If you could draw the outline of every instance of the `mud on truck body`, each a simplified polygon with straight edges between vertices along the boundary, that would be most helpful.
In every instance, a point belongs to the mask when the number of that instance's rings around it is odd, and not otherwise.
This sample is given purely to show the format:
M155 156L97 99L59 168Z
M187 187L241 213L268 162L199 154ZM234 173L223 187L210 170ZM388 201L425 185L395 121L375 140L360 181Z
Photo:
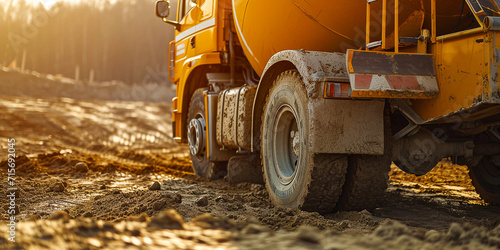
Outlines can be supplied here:
M272 201L276 206L324 212L340 209L364 209L376 206L386 189L391 162L409 174L424 175L444 158L469 167L473 185L484 200L491 204L500 204L500 100L498 92L498 71L500 63L500 0L383 0L353 1L327 0L306 1L222 0L172 0L156 2L156 15L175 27L175 40L169 43L169 76L177 86L177 92L173 102L173 137L177 143L188 143L195 175L215 179L227 175L228 182L249 181L264 181Z

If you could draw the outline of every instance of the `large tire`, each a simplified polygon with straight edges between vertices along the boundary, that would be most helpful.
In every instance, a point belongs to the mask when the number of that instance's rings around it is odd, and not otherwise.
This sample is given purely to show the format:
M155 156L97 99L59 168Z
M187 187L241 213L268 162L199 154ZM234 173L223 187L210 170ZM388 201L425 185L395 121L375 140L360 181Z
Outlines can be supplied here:
M365 209L373 209L382 205L387 187L388 179L388 174L391 162L388 157L384 156L354 155L356 156L349 156L349 164L345 183L342 196L339 202L339 210L355 210L359 211Z
M500 205L500 165L495 165L491 158L492 157L500 157L498 156L484 156L478 164L469 168L469 175L476 190L483 200L491 205Z
M218 179L226 175L227 171L227 164L224 162L219 162L215 163L209 161L206 155L207 151L206 145L207 135L206 137L205 109L203 92L207 89L205 88L201 88L195 91L191 99L188 115L188 122L187 127L188 135L188 141L194 173L198 176L210 179Z
M265 183L271 200L276 206L288 208L299 208L303 210L325 213L333 211L340 196L347 168L347 155L315 154L309 150L309 124L308 99L304 85L298 73L294 69L283 73L275 80L267 98L262 121L261 153Z

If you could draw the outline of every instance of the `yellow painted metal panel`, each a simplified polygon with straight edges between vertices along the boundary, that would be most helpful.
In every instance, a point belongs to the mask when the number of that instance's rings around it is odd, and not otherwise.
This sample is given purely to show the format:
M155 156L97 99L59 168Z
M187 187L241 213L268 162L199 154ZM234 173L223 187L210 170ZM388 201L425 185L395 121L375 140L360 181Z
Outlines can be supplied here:
M412 101L414 110L425 120L446 115L462 108L468 108L474 103L488 97L491 92L489 77L490 44L487 40L487 33L477 33L440 41L439 36L436 44L432 46L432 52L435 58L435 62L436 74L440 91L437 97L432 100L416 100Z
M195 51L196 55L217 51L217 27L214 26L212 27L204 30L200 32L196 33L196 44Z

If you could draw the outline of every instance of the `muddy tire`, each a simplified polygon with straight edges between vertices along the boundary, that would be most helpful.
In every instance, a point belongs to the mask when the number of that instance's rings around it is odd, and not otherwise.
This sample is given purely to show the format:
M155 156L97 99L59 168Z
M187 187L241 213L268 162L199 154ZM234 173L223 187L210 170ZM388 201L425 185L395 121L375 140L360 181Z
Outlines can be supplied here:
M308 100L305 88L299 74L293 70L281 74L273 84L266 101L262 122L261 153L265 183L271 200L276 206L288 208L299 208L303 210L325 213L333 211L341 193L347 167L347 155L315 154L309 151L309 123Z
M188 115L188 119L187 132L188 142L194 173L198 176L210 179L218 179L224 177L227 172L227 164L224 162L219 162L215 163L209 161L206 155L207 151L206 142L207 138L206 134L205 111L204 99L203 92L207 89L202 88L195 91L191 99Z
M357 155L355 156L349 156L349 162L345 184L343 188L343 192L338 206L339 210L354 210L359 211L365 209L373 209L380 206L384 200L385 192L387 188L388 178L388 174L391 162L388 157L381 156Z
M484 156L478 164L469 168L469 176L471 177L472 183L478 193L484 201L492 205L500 205L500 165L496 165L492 159L492 157L500 157L500 156L494 156L490 157Z

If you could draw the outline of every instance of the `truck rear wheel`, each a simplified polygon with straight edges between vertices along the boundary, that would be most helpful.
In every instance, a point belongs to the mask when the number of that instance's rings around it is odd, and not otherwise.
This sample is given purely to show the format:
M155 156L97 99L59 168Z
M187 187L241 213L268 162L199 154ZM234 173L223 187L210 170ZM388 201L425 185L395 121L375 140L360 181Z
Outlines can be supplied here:
M265 104L261 130L261 152L264 176L266 187L272 201L276 206L290 208L299 208L305 210L325 213L333 211L340 196L347 168L347 156L327 154L313 154L308 147L309 123L308 100L305 88L299 75L294 69L281 74L273 84Z
M479 194L484 201L492 205L500 205L500 165L497 165L499 160L493 160L493 157L498 158L499 156L484 156L478 164L469 168L469 175L475 188L477 193Z
M357 155L353 156L349 156L349 164L345 184L343 188L343 193L339 202L339 209L344 210L354 210L373 209L379 206L383 199L387 188L388 176L391 162L388 157L384 156Z
M210 162L207 156L207 142L205 116L205 109L203 92L207 89L201 88L195 91L191 99L188 115L188 119L187 132L188 142L194 173L198 176L210 179L218 179L226 175L227 171L227 164L224 162Z

